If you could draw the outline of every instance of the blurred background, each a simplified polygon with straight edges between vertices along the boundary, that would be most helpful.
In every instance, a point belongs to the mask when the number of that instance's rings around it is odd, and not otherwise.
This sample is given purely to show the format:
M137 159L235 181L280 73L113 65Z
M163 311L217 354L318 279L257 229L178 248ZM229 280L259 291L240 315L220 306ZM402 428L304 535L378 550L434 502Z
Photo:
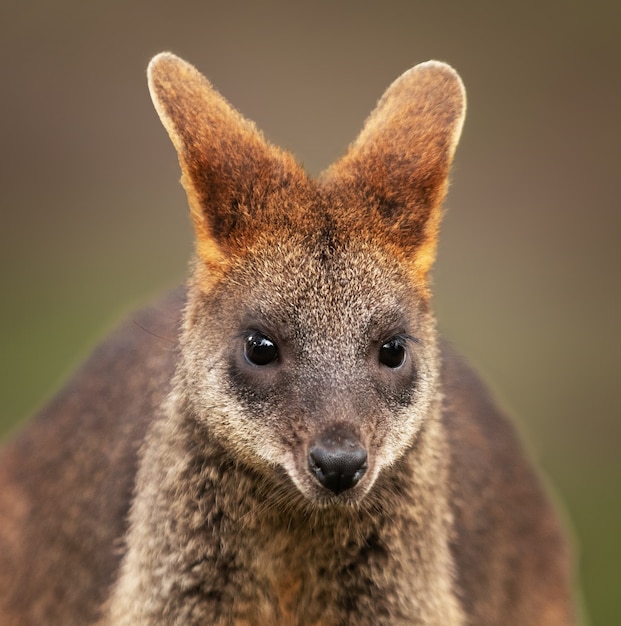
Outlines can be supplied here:
M191 233L175 153L151 106L144 71L152 54L169 49L193 62L242 113L256 121L272 141L291 150L314 175L343 153L388 83L415 63L432 58L448 61L461 73L469 93L469 113L455 165L435 277L435 304L443 333L474 363L512 414L570 521L579 553L579 582L593 624L621 624L621 475L620 326L621 4L612 0L472 2L366 1L256 2L65 0L2 0L0 10L0 436L7 435L53 393L98 340L124 315L183 279L191 252Z

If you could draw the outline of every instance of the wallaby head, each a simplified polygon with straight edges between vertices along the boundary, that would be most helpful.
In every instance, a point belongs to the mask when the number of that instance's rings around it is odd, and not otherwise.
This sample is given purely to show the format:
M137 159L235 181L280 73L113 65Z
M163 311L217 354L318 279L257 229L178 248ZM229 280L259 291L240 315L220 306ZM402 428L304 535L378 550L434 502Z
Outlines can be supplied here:
M435 412L439 368L434 321L429 308L429 271L433 263L447 177L464 118L465 96L461 80L449 66L433 61L413 67L390 86L349 151L315 181L310 179L290 155L268 143L254 125L236 112L195 68L167 52L154 58L148 69L150 91L159 115L177 150L196 236L196 256L182 335L182 354L177 389L194 420L239 461L290 485L303 503L360 502L371 489L382 470L396 462Z

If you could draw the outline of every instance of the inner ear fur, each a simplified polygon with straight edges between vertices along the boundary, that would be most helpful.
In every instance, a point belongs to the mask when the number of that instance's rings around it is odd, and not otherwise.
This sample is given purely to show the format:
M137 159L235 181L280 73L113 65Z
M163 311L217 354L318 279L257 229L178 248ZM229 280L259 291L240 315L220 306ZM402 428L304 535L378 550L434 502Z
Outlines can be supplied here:
M149 89L155 108L177 151L182 173L182 183L186 191L196 234L197 253L212 273L224 269L234 248L241 249L250 224L259 231L261 221L271 219L266 213L270 207L269 195L284 196L291 187L304 182L305 176L291 155L269 144L255 126L231 107L228 103L194 67L171 53L161 53L152 59L147 70Z
M361 133L343 158L321 175L324 184L343 199L343 203L354 211L364 210L362 228L378 231L380 237L387 237L409 257L417 279L424 284L435 257L442 202L447 190L448 174L464 121L466 104L465 92L461 79L451 67L441 62L431 61L418 65L401 75L387 90L366 122Z

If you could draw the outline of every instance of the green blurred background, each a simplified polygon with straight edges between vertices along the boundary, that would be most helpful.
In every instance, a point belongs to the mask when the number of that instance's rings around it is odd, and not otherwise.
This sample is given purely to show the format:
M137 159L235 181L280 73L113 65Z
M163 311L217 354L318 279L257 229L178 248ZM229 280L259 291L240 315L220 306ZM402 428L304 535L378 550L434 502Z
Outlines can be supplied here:
M436 307L443 332L470 358L514 415L524 436L566 510L579 546L579 577L593 625L621 624L621 481L619 388L621 296L620 292L621 4L615 1L403 2L250 2L3 0L0 9L0 272L2 299L0 314L0 435L10 432L56 389L104 333L128 312L183 279L191 250L191 234L174 151L152 108L146 88L145 67L151 55L168 48L196 64L237 108L260 125L271 140L293 151L312 173L318 173L344 150L387 85L411 65L433 57L453 64L463 77L469 94L469 113L454 170L435 277Z

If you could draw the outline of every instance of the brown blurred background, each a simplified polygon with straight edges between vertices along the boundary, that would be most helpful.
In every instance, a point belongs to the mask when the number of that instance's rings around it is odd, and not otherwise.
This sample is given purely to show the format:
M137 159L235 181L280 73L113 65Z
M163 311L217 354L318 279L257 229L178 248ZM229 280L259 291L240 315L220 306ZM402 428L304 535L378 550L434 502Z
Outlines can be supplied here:
M563 502L580 548L580 579L593 624L621 624L621 590L620 323L621 3L613 1L402 2L275 2L4 0L0 7L0 367L0 435L11 430L57 388L95 343L123 314L183 279L191 248L191 237L175 154L152 108L144 80L146 64L154 53L168 48L196 64L237 108L260 125L270 139L292 151L315 174L344 151L386 86L412 64L435 57L453 64L463 77L469 94L469 113L456 161L436 273L436 307L443 332L474 362L518 421L521 431Z

